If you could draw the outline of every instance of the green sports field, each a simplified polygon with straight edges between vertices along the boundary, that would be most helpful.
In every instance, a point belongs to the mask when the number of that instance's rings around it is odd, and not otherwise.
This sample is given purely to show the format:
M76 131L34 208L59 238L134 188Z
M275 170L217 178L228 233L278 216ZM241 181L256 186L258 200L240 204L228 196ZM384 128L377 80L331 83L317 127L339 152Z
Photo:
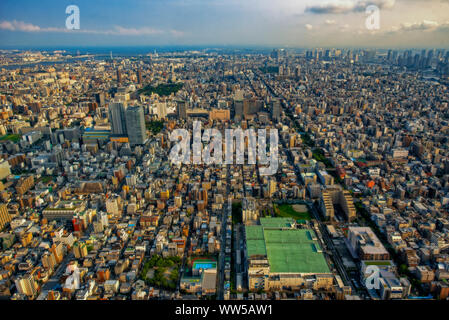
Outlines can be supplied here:
M273 204L274 209L276 214L278 217L282 217L291 218L299 220L309 220L312 218L311 217L306 207L305 211L300 212L294 209L292 205L288 204L283 204L279 205L277 204Z
M0 137L0 141L8 140L13 142L16 143L21 140L21 135L17 134L7 134L9 135L5 135Z
M246 226L246 237L248 256L266 256L270 266L270 273L300 273L304 274L323 273L330 273L329 268L318 242L315 238L312 230L306 229L286 229L287 224L292 220L281 218L266 218L267 221L261 221L261 225L253 226Z

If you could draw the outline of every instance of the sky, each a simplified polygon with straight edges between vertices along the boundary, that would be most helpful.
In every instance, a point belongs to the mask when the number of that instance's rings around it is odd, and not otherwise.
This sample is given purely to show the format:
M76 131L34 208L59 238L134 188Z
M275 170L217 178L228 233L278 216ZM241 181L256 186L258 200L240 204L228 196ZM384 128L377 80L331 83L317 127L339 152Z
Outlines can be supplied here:
M124 46L236 46L250 47L257 46L304 48L327 47L429 48L449 48L449 0L70 0L0 0L0 48ZM78 6L80 13L80 30L70 30L66 28L66 8L69 4ZM379 10L379 28L375 29L365 27L369 15L365 9L370 5L376 5Z

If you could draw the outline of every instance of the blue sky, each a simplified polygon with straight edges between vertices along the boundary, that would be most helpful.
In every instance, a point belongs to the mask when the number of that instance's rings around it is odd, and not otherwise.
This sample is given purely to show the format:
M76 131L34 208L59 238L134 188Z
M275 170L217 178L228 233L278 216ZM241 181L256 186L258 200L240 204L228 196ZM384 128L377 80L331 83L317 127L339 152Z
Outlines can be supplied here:
M396 47L449 47L449 0L443 0L89 0L38 0L0 0L0 47L76 46L199 45L288 46L292 47L363 46ZM380 29L374 31L365 29L365 7L374 2L380 9ZM73 4L80 8L81 30L65 30L66 7Z

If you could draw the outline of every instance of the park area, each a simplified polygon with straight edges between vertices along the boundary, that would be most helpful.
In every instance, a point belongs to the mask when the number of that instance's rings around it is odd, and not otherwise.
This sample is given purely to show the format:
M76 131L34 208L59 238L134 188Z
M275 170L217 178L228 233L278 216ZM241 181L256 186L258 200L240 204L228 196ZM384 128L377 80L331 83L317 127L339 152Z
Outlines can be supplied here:
M170 96L172 93L175 94L183 87L183 83L160 83L162 84L158 84L156 87L149 85L148 85L138 91L139 94L143 94L146 95L151 96L151 94L155 93L162 97L163 96Z
M294 205L286 204L273 204L273 207L276 214L276 216L281 217L292 218L296 220L310 220L311 218L307 208L307 206L299 204L292 204Z
M21 138L21 135L17 134L7 134L9 135L5 135L0 137L0 141L4 141L8 140L11 141L15 143L19 142Z
M153 255L150 259L146 260L143 267L140 275L141 279L145 281L148 285L166 289L170 289L174 290L179 276L179 268L181 260L178 256L164 258L158 255Z
M151 131L152 134L155 135L157 134L163 129L164 125L164 121L162 120L154 120L146 123L146 128Z

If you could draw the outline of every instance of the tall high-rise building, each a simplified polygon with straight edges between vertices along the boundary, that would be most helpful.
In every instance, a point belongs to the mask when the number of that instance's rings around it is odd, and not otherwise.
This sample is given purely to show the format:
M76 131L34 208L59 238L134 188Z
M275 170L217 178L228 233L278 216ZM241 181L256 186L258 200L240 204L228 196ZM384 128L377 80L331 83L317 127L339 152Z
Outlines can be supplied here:
M60 242L57 244L54 243L50 249L50 251L54 256L56 260L57 264L58 263L62 262L64 255L64 249L63 244L64 243Z
M243 103L244 98L243 91L241 90L237 90L234 97L234 118L237 120L241 119L243 117L244 101Z
M295 78L298 79L300 78L301 72L301 68L298 64L295 68Z
M103 107L105 104L105 94L103 92L99 92L95 94L95 97L96 101L100 107Z
M73 252L75 256L77 259L87 256L88 252L86 243L81 241L78 241L74 243L73 248Z
M250 116L258 113L263 106L263 102L264 101L253 98L247 98L243 99L243 115L245 118L245 119Z
M109 106L109 117L111 125L111 133L115 135L127 135L126 120L125 114L127 107L126 103L120 102L112 102Z
M20 277L15 280L15 285L19 293L32 297L36 295L38 291L38 285L34 279L33 275L29 273L26 274Z
M46 251L42 256L41 261L44 268L53 270L57 264L56 258L55 257L53 253Z
M11 174L11 167L8 161L4 160L1 160L0 163L0 179L4 179L5 178Z
M117 69L117 81L118 85L121 85L122 79L120 69Z
M107 213L112 214L115 216L120 216L121 214L120 201L120 197L114 197L112 198L108 198L106 202L106 209Z
M158 104L157 102L156 109L157 115L159 119L163 119L166 118L167 113L166 106L166 102L159 102Z
M178 101L177 103L178 107L177 110L178 118L183 119L187 119L187 109L186 102L184 101Z
M279 121L281 116L281 112L280 101L279 99L273 99L271 102L271 110L272 120L277 121Z
M243 115L243 100L234 100L234 118L237 119L241 119Z
M140 67L137 72L138 84L142 84L143 80L142 82L142 72Z
M269 197L273 197L272 196L277 190L277 185L276 180L272 179L269 180L268 191Z
M0 230L1 230L12 220L11 216L8 212L6 204L0 204Z
M280 65L278 69L278 74L279 76L283 76L284 74L284 66L282 65Z
M145 125L144 111L142 106L129 106L126 111L126 124L129 141L131 145L135 145L144 144L147 138L146 130Z
M97 221L102 224L103 227L109 226L108 216L106 212L99 212L97 215Z

